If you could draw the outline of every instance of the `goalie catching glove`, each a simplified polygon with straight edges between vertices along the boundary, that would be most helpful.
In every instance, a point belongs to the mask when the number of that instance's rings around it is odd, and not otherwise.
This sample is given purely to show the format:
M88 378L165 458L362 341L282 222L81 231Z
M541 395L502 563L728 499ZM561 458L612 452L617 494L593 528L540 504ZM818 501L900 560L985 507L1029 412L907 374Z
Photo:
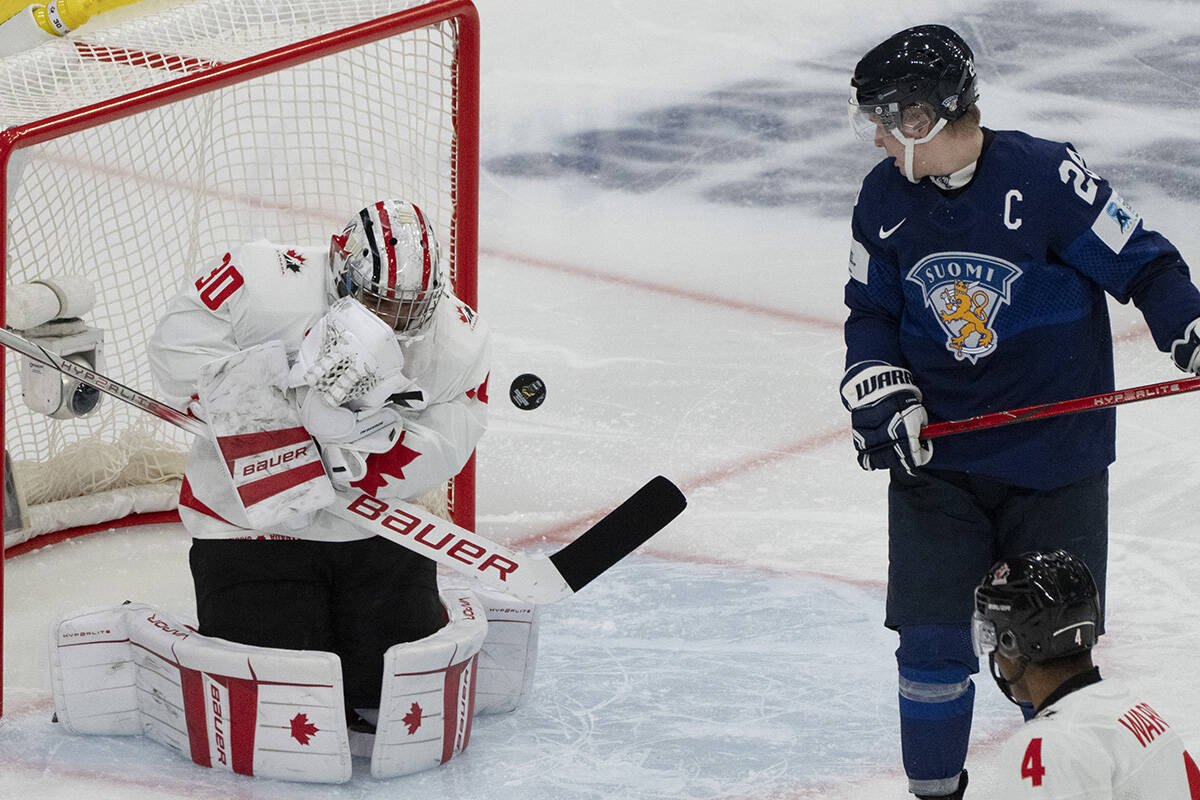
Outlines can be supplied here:
M327 313L306 334L291 371L290 382L293 387L307 386L324 396L331 407L345 406L352 411L380 408L395 395L402 395L407 409L418 410L426 404L412 380L403 374L404 356L393 330L355 299L347 297L334 302Z
M413 412L423 410L427 404L422 391L402 371L405 358L393 330L355 299L344 298L335 302L325 316L306 334L290 374L301 423L320 445L323 459L336 489L343 490L366 475L366 454L387 452L397 443L404 429L402 410Z
M921 429L927 422L927 414L922 404L922 394L914 383L909 370L878 361L865 361L852 365L846 372L840 385L843 403L852 415L853 436L859 462L864 470L885 469L901 469L909 475L914 474L915 469L928 463L932 456L932 443L920 440Z

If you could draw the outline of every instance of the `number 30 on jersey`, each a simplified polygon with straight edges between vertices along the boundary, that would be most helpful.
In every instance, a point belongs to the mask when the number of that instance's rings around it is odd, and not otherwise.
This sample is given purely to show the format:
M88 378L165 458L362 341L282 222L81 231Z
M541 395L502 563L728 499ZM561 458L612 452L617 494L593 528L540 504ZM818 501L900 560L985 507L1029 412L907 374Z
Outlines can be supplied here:
M199 297L206 307L215 311L235 292L244 284L244 278L231 262L231 254L226 252L221 263L207 276L196 281L195 285L199 293Z

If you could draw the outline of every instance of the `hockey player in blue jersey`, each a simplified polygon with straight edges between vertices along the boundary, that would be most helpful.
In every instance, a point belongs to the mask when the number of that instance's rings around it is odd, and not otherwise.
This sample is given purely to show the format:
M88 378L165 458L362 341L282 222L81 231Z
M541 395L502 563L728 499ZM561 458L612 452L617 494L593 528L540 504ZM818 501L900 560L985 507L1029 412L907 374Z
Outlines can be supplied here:
M850 275L846 287L846 370L841 386L862 468L889 470L889 568L885 625L898 631L899 707L903 759L911 792L921 798L962 798L978 660L972 651L970 631L974 584L993 562L1028 551L1066 548L1086 561L1103 595L1107 552L1108 465L1115 459L1115 411L1110 409L940 438L936 447L918 437L923 424L1114 390L1113 357L1106 294L1141 309L1156 343L1182 370L1200 371L1200 296L1180 255L1167 239L1144 226L1139 214L1067 144L980 126L973 51L952 29L925 24L893 35L859 60L851 82L850 114L853 126L888 155L865 177L853 212Z

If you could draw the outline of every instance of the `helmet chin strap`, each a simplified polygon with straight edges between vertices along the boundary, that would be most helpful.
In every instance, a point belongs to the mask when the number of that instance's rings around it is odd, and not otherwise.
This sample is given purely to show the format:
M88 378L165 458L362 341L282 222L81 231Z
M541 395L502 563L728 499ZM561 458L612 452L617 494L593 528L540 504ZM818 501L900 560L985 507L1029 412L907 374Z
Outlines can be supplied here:
M1013 695L1011 689L1012 684L1022 678L1030 662L1028 658L1024 657L1019 658L1019 662L1021 666L1019 673L1010 680L1003 677L996 665L995 660L995 656L994 651L989 654L989 665L992 676L998 686L1006 698L1014 704L1020 706L1021 704Z
M904 161L904 175L912 184L920 181L913 176L913 167L915 146L929 141L947 125L946 118L939 118L928 134L918 139L914 139L903 135L898 128L891 128L890 133L903 144L905 156Z

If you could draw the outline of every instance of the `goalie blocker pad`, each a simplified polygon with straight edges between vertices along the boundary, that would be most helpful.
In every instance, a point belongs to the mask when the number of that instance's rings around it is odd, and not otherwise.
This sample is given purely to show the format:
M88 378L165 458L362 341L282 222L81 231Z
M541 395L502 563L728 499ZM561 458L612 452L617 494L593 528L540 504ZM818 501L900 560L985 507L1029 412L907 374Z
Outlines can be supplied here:
M129 604L117 607L84 610L63 616L52 626L50 648L52 686L57 720L76 734L145 735L205 767L282 780L339 783L349 780L351 769L339 659L332 653L251 647L201 635L175 617L147 605Z
M245 520L230 519L237 525L257 530L270 530L277 526L298 527L335 499L333 487L312 437L302 424L286 393L288 369L286 353L282 342L270 341L207 364L202 369L197 388L199 403L207 420L211 438L225 463ZM234 509L223 509L223 514L229 514Z

